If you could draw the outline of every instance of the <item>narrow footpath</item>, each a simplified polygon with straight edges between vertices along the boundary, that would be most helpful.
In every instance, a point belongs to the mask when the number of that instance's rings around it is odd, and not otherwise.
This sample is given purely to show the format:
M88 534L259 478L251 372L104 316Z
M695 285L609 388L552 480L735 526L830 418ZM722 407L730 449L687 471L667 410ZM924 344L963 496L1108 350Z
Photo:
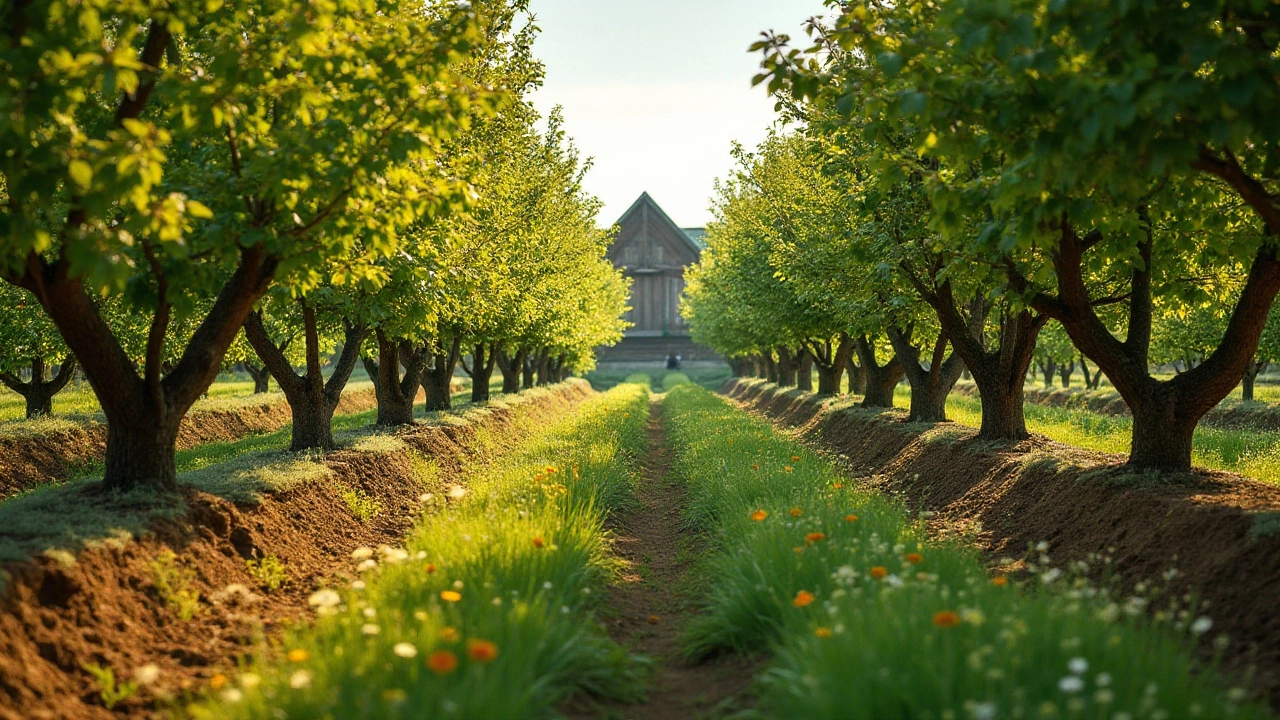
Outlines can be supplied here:
M697 583L689 574L706 542L694 534L681 532L681 515L686 502L686 489L670 475L674 457L667 446L662 421L662 396L654 396L650 403L648 452L641 462L642 476L636 491L637 506L611 523L616 537L615 550L627 566L619 582L613 586L601 616L615 640L654 663L646 701L636 705L600 704L579 707L572 717L605 720L665 720L718 718L753 704L747 690L760 661L732 654L692 665L681 654L680 636L696 610Z

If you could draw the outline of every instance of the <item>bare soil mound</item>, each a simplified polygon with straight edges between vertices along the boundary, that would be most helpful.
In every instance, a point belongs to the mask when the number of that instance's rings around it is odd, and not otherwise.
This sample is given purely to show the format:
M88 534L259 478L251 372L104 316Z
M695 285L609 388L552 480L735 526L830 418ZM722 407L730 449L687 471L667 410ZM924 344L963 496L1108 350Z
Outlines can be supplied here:
M575 381L503 407L468 414L465 422L414 427L397 434L389 450L342 450L324 456L333 479L305 483L293 490L269 494L256 505L238 504L188 488L184 490L187 512L180 519L155 523L144 537L112 547L82 551L71 566L48 557L2 567L11 577L0 603L0 720L156 716L191 692L207 688L213 675L234 669L238 659L288 624L309 621L308 597L319 587L339 585L356 576L351 552L360 546L396 545L423 511L420 499L425 491L442 498L447 485L458 482L463 467L476 459L477 433L509 445L522 439L523 418L551 420L591 395L587 383ZM156 665L159 679L110 711L103 706L100 690L84 667L89 664L112 668L120 679L128 679L139 666ZM162 596L162 574L200 596L193 619L183 621ZM287 582L272 593L248 570L246 560L279 557L287 571ZM368 523L356 519L341 495L343 490L358 490L381 509ZM83 492L102 492L94 483ZM422 473L424 463L435 469Z
M839 457L857 475L866 475L873 486L903 497L913 509L937 512L938 527L969 529L992 556L1021 558L1032 544L1047 540L1054 563L1086 559L1092 554L1111 556L1126 588L1145 581L1178 596L1189 592L1204 600L1204 612L1215 620L1213 636L1224 632L1230 639L1226 665L1243 675L1255 672L1255 685L1275 700L1280 692L1280 544L1280 487L1252 481L1233 474L1205 471L1172 478L1126 475L1120 466L1124 458L1085 451L1037 436L1015 445L999 446L974 440L975 430L948 423L933 425L904 423L901 414L860 409L754 381L729 382L724 391L744 405L798 430L801 436ZM1175 567L1179 574L1167 582L1163 573Z

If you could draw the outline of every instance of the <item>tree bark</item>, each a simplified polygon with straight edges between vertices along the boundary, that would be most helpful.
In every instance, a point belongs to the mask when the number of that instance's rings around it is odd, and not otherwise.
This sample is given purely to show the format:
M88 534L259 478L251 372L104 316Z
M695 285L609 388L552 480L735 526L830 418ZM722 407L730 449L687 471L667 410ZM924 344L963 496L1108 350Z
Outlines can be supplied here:
M254 394L263 394L269 392L269 387L270 371L264 366L260 367L250 362L243 362L243 366L254 382Z
M762 355L764 362L765 372L764 376L768 383L778 384L779 378L777 363L773 356L772 350L768 350Z
M1140 262L1131 269L1127 336L1123 342L1114 336L1096 312L1084 280L1085 253L1105 239L1097 232L1081 237L1066 219L1061 220L1059 241L1053 259L1057 283L1057 297L1039 292L1032 297L1032 305L1037 311L1060 320L1076 347L1105 373L1129 407L1134 419L1129 465L1137 470L1186 471L1191 468L1191 438L1201 417L1228 395L1239 383L1258 348L1259 339L1280 284L1280 263L1273 249L1263 246L1254 258L1243 289L1216 350L1197 365L1164 382L1150 376L1149 361L1153 313L1151 264L1155 231L1143 208L1139 210L1146 238L1138 246ZM1027 283L1021 278L1014 278L1024 289Z
M818 394L824 396L839 394L841 381L853 351L854 342L847 332L842 332L834 346L829 338L820 345L815 343L809 348L818 376Z
M521 371L522 378L521 383L522 389L530 389L536 386L536 381L535 374L537 359L541 351L533 353L527 353Z
M490 385L497 354L501 351L501 343L496 343L489 345L482 343L477 343L474 348L471 368L472 386L471 398L473 403L487 402L490 398Z
M1074 369L1074 361L1068 361L1060 366L1058 370L1063 389L1069 389L1071 379Z
M521 371L524 365L527 350L521 346L514 356L509 355L499 346L495 354L497 365L503 377L502 393L507 394L514 394L519 392L521 388Z
M1268 362L1255 359L1250 362L1245 371L1241 382L1242 392L1242 400L1246 402L1252 402L1255 398L1255 384L1257 376L1266 369Z
M814 363L812 355L802 345L797 351L797 388L802 391L807 392L813 392L813 367Z
M431 362L424 370L422 384L426 396L424 409L429 412L447 410L452 407L452 396L451 385L461 348L461 336L453 338L447 347L441 345L431 356Z
M251 313L244 324L247 339L283 391L290 406L292 417L291 450L333 449L332 418L348 380L360 356L360 348L368 329L344 322L344 345L327 382L323 378L319 347L319 334L315 309L304 303L303 308L306 365L302 375L295 371L282 351L268 336L259 311Z
M791 349L785 345L781 345L777 347L778 360L777 363L777 384L782 387L794 387L797 382L796 363Z
M66 357L53 378L46 380L46 365L43 358L32 358L31 367L31 380L27 382L8 372L0 373L0 382L23 397L25 402L25 414L27 419L52 415L52 398L66 386L72 378L77 368L75 357Z
M1043 376L1043 386L1047 389L1052 386L1056 372L1056 362L1052 360L1046 360L1040 363Z
M378 345L378 362L366 360L366 367L372 366L370 376L376 377L375 390L377 401L377 424L383 426L409 425L414 423L413 410L418 388L422 382L426 363L426 345L416 347L410 340L390 338L381 329L375 332ZM399 373L403 364L404 370L403 376Z
M98 398L110 428L105 460L104 485L111 490L151 489L164 492L177 490L174 444L181 420L192 404L203 395L219 373L225 353L254 304L266 290L279 262L259 245L243 249L237 269L223 285L209 313L203 318L172 371L161 377L160 368L169 316L164 277L159 275L160 292L141 375L85 289L80 278L69 275L70 263L64 258L50 262L35 254L30 255L22 269L7 279L32 292L60 332Z
M875 350L865 334L856 339L856 348L865 379L864 398L860 406L870 408L894 408L894 389L905 373L902 363L896 354L883 366L878 365Z
M925 368L920 358L920 349L912 342L911 331L889 326L887 333L896 356L901 361L904 373L911 388L908 422L946 422L946 402L948 395L958 380L964 365L954 351L946 356L948 341L946 333L940 332L933 345L929 367Z

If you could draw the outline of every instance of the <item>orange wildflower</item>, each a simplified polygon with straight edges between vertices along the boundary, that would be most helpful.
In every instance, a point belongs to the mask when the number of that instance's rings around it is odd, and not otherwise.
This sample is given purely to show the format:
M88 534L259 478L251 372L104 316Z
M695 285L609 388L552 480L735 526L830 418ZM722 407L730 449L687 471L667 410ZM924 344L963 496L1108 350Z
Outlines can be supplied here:
M793 605L796 607L801 608L810 604L815 600L815 596L807 590L800 590L793 600Z
M998 587L1004 586L1008 584L1008 577L1005 575L999 575L992 579L992 584Z
M495 659L498 655L498 649L496 645L489 641L476 639L468 641L467 646L467 654L472 660L483 663L488 663Z
M767 518L768 512L761 510L756 510L750 516L753 521L761 522Z
M798 553L802 553L804 549L804 548L799 546L794 548L794 552Z
M540 549L544 547L544 542L543 538L539 537L532 538L533 547Z
M880 566L875 566L870 569L871 578L882 579L888 576L887 568Z
M436 570L436 566L430 563L425 565L424 570L427 574L433 574Z
M806 535L805 538L806 543L812 544L821 541L825 539L825 534L820 532L811 532Z
M797 507L790 510L790 516L799 518L802 514L802 510Z
M784 468L785 472L789 473L793 472L793 467L789 465L785 465Z
M548 475L553 474L557 472L557 469L553 466L548 466L544 469Z
M305 649L297 648L289 651L286 657L290 662L299 663L306 662L309 658L309 653Z
M793 455L791 458L792 461L798 461L801 459L800 456L796 455Z
M849 514L844 517L846 522L853 522L858 520L858 516L854 514Z
M814 632L816 637L824 639L832 637L833 632L830 628L826 627L817 627Z
M458 641L460 638L460 633L454 627L444 627L439 631L438 636L441 641L450 643Z
M833 487L836 489L840 489L844 486L842 482L835 482L837 483L833 483Z
M440 592L440 598L447 602L459 602L462 598L461 593L452 590L446 590Z
M961 622L960 616L955 612L947 610L948 611L941 611L935 614L933 620L933 624L939 628L948 629L958 626Z
M920 564L923 560L923 556L919 553L908 553L905 557L906 561L912 564Z
M752 464L753 470L759 470L759 465L757 464Z
M429 655L426 662L428 669L437 674L441 675L451 673L457 669L459 662L457 657L453 652L446 650L438 650Z
M210 684L211 689L216 690L220 690L225 686L227 679L225 675L219 673L211 677Z
M660 620L659 616L655 615L650 615L648 618L648 623L652 625L659 624Z

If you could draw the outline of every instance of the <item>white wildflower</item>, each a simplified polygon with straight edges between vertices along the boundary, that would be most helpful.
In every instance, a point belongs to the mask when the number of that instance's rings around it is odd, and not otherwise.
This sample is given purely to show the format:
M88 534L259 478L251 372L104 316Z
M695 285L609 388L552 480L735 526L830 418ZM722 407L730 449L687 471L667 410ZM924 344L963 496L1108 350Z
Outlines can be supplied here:
M150 663L134 669L134 677L139 685L146 686L153 684L158 680L161 673L160 669L155 663Z
M306 670L297 670L290 676L289 683L291 688L296 690L306 688L310 686L312 679L312 674Z
M372 557L374 553L373 547L361 546L354 550L351 554L351 559L355 561L361 561Z
M418 649L413 644L406 642L396 643L393 649L394 654L402 658L414 658L418 653Z
M1191 632L1196 635L1201 635L1209 631L1213 625L1212 619L1206 616L1200 616L1191 624Z
M1077 657L1069 659L1068 663L1068 668L1070 672L1076 675L1082 675L1088 670L1089 664L1086 658L1082 657Z
M373 636L380 634L380 626L374 623L367 623L361 626L361 631L364 635Z
M1077 693L1084 689L1084 681L1079 677L1074 675L1070 675L1061 678L1058 682L1058 687L1061 692L1068 693Z

